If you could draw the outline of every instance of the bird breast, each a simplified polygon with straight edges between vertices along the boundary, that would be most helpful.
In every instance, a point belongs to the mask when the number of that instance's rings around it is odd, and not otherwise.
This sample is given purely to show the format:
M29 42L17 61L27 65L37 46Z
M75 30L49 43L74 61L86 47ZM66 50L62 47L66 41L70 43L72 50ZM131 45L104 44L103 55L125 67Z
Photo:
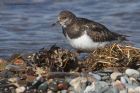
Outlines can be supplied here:
M103 47L109 42L94 42L91 38L91 37L87 35L86 31L85 30L84 35L83 33L80 37L74 38L71 39L66 32L66 37L69 42L70 43L72 47L79 49L87 49L85 50L90 49L101 47Z

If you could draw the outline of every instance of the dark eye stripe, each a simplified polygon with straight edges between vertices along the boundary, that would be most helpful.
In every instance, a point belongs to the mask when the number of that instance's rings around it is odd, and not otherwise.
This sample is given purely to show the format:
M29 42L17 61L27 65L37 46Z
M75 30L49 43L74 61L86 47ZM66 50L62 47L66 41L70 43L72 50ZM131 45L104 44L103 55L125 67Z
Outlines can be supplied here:
M62 17L62 19L66 19L66 17Z

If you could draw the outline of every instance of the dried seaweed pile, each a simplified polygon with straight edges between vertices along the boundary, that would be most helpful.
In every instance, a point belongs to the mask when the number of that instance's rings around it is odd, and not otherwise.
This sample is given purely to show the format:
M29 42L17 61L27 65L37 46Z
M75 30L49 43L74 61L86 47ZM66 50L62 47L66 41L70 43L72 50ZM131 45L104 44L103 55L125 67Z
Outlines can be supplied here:
M3 64L0 63L0 65L1 71L5 67L9 69L9 67L14 71L19 71L19 72L23 71L31 73L30 72L32 69L34 73L39 73L58 72L69 72L73 71L77 72L86 71L86 72L91 71L100 70L108 68L119 68L120 70L128 68L132 68L136 69L139 68L140 60L140 49L134 47L128 46L122 46L115 44L114 45L103 48L100 48L95 50L91 53L89 53L88 57L84 59L78 59L79 57L75 51L69 51L68 49L64 49L56 46L55 45L53 46L49 49L44 49L46 48L41 49L37 52L27 56L26 54L24 55L14 55L14 57L7 62L3 62ZM18 65L18 67L12 67L4 63L6 63L16 65ZM20 70L17 70L18 69Z
M78 66L77 62L78 64L77 56L76 58L76 53L66 50L68 49L63 49L54 45L48 50L49 49L44 49L44 48L42 49L38 52L33 55L35 56L30 57L33 59L33 63L35 63L37 67L39 67L46 68L47 66L48 71L53 72L61 71L62 72L68 72L72 70L75 70Z
M88 57L88 58L83 61L85 62L82 62L83 67L84 65L85 70L89 71L98 70L111 67L112 68L121 68L121 70L124 68L128 68L126 67L132 68L136 68L134 69L138 68L140 61L140 49L134 47L128 46L123 46L115 44L114 45L105 47L106 48L102 48L94 50Z
M99 48L95 50L91 53L89 53L89 56L85 59L78 59L78 56L76 52L73 52L66 49L63 49L54 45L49 50L45 49L41 49L39 52L35 53L32 59L34 59L33 62L34 63L39 67L45 67L49 68L49 71L52 72L58 72L56 71L65 72L76 71L80 71L80 72L84 70L85 71L89 71L100 70L106 68L119 68L120 70L124 69L128 67L131 68L135 68L135 69L139 67L140 59L140 49L130 46L123 46L116 44L114 44L110 46L106 46L105 48Z

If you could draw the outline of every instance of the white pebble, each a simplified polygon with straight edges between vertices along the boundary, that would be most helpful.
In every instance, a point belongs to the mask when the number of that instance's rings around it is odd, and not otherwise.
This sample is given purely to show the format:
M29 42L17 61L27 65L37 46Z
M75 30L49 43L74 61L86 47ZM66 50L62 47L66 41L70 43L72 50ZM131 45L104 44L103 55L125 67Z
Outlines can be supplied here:
M84 91L84 93L95 93L95 84L93 82L89 87L88 85Z
M140 86L138 87L135 88L136 93L140 93Z
M122 90L121 89L119 93L128 93L126 89Z
M133 77L138 78L140 75L140 74L137 70L131 69L126 69L125 74L131 77Z
M131 82L130 81L128 77L126 76L122 76L120 79L123 84L127 84Z
M122 75L122 73L118 72L113 72L110 76L113 81L115 81L117 77Z
M87 80L87 78L83 77L79 77L72 79L70 82L70 84L74 89L76 93L80 93L84 90L82 89L85 89L86 85L85 87Z
M24 92L26 88L22 86L23 87L20 87L16 88L16 93L23 93Z
M101 80L101 76L97 74L95 74L91 72L89 72L89 75L93 76L94 78L100 81Z

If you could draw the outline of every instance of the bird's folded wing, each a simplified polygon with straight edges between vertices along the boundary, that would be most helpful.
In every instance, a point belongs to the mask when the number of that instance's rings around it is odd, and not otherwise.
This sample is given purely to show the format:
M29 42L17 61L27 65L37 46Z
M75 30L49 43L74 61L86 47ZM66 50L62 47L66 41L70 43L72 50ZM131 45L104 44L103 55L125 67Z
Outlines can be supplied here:
M87 33L92 39L94 42L102 42L109 41L120 40L118 39L122 40L125 40L125 36L123 35L121 35L117 33L109 31L104 25L97 23L96 24L90 23L92 24L87 24L84 26L82 27L86 27L83 29L86 29Z

